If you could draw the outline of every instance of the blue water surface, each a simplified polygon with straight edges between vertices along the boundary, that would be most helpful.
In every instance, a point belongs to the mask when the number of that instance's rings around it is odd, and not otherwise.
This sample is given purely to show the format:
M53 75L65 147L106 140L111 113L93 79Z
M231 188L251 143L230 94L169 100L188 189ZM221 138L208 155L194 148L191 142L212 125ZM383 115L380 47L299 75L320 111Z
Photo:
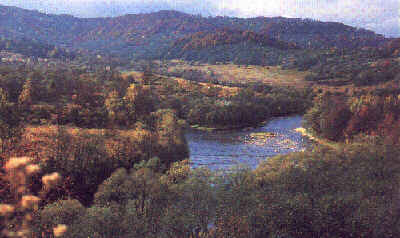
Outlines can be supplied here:
M205 166L213 170L226 170L236 165L243 164L255 169L260 162L271 157L281 154L286 154L292 152L301 151L311 144L310 140L294 130L302 125L302 116L292 116L290 117L281 117L272 119L264 125L256 128L241 130L219 131L211 132L196 130L187 130L186 135L190 151L190 157L192 164L192 168ZM276 134L276 136L268 139L253 137L250 134L259 132L271 132Z

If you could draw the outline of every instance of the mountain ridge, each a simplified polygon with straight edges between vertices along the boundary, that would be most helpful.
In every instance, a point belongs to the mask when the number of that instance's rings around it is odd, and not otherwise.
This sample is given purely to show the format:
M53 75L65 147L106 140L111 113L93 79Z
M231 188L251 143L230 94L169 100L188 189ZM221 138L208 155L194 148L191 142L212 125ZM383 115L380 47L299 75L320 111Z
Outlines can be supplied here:
M389 40L385 37L368 30L356 28L337 22L325 22L308 19L276 17L239 18L235 17L204 17L197 15L193 15L173 10L163 10L151 13L127 14L115 17L87 18L81 18L66 14L60 15L42 13L38 11L0 5L0 36L12 39L26 38L66 48L91 50L96 52L115 55L130 58L160 58L160 54L177 45L177 42L183 39L193 37L200 32L207 33L214 33L226 29L237 30L257 35L264 35L271 39L304 48L319 49L340 48L380 47Z

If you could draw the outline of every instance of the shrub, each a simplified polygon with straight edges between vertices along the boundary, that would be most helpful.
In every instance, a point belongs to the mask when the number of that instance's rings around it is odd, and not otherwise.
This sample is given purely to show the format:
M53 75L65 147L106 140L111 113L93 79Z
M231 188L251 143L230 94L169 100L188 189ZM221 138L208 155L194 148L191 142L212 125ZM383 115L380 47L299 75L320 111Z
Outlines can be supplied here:
M398 173L400 163L399 159L400 151L396 148L375 142L375 143L348 145L337 151L322 149L309 153L297 153L270 159L259 166L255 172L257 178L259 202L266 204L265 209L261 212L265 222L265 229L269 229L274 234L286 234L292 237L364 237L379 237L384 233L389 236L395 236L399 234L396 203L391 196L397 196Z

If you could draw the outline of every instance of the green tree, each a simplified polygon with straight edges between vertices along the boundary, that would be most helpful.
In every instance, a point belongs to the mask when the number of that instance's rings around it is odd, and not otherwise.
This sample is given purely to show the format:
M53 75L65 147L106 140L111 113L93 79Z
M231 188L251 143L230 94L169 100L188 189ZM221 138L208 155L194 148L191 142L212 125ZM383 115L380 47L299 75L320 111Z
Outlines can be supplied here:
M212 185L212 179L213 175L208 169L199 169L190 172L185 180L171 186L171 191L175 196L174 201L172 201L166 209L165 215L162 219L164 229L169 237L201 237L200 234L207 234L209 231L209 225L213 222L216 206L216 202ZM184 170L178 170L180 174L184 174Z

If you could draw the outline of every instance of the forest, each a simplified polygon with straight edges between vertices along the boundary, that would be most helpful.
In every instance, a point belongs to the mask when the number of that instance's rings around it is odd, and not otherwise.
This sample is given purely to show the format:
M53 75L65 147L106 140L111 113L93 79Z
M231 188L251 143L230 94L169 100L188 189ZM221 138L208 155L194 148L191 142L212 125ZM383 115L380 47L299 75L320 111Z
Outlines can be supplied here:
M76 70L40 71L25 67L1 66L0 71L0 100L1 120L1 197L0 214L3 234L7 237L366 237L396 237L399 233L397 198L400 130L398 126L399 104L398 80L370 88L355 87L344 92L307 88L280 87L263 84L241 84L226 86L204 79L200 71L183 72L184 78L161 74L163 70L147 64L140 73L126 74L111 70L88 72ZM218 128L234 128L257 124L269 117L305 113L305 127L316 136L337 143L336 148L317 144L313 150L274 157L260 164L255 171L242 165L223 175L205 168L191 170L187 143L183 134L185 127L196 125Z
M51 237L91 238L126 237L174 237L207 238L244 237L258 238L347 237L400 237L400 184L400 41L339 23L323 22L308 19L266 18L203 17L172 11L164 11L148 14L132 14L119 17L82 19L66 15L53 15L15 8L0 6L0 49L2 54L0 64L0 237L46 238ZM242 164L222 173L205 167L192 168L186 130L204 130L210 132L254 128L275 117L302 115L304 131L315 140L311 147L298 152L266 158L254 170ZM278 72L289 79L272 78Z

